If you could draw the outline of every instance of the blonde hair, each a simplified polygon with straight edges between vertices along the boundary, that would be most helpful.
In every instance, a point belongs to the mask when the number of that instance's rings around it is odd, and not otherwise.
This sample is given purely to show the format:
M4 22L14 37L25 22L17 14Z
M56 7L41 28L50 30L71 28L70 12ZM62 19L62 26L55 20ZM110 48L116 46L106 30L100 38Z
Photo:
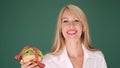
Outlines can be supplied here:
M89 32L89 30L87 22L86 16L82 10L83 9L81 9L78 7L74 5L69 5L65 6L64 8L62 8L58 17L58 19L56 33L53 46L50 52L51 54L55 54L61 52L63 50L65 42L64 38L62 34L62 27L61 29L62 25L62 18L63 14L66 9L71 13L73 14L71 15L74 15L78 17L78 19L80 19L82 26L83 29L82 32L81 38L82 42L88 50L93 51L97 50L96 49L92 47L91 46Z

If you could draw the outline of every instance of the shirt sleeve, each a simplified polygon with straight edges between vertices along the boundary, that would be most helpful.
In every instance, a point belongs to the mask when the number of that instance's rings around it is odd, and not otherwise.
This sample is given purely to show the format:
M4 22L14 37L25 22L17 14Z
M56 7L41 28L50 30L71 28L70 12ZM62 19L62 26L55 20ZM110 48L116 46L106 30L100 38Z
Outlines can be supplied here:
M102 65L101 63L102 67L100 68L107 68L107 65L104 57L103 55L102 61Z
M107 68L107 64L103 53L101 51L101 55L99 68Z

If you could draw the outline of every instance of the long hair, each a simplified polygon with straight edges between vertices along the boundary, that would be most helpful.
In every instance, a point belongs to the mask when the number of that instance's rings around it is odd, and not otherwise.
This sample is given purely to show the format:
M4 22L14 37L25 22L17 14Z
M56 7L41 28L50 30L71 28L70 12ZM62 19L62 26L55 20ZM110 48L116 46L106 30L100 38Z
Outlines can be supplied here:
M70 5L72 4L68 5L61 9L61 10L58 17L57 26L55 37L53 46L50 52L51 54L55 54L61 52L63 49L65 45L63 44L65 44L65 40L63 35L62 32L62 19L64 11L67 10L73 15L77 17L80 21L82 25L82 30L83 28L82 33L80 38L82 42L88 50L93 51L94 51L98 50L92 47L91 46L89 32L89 30L87 22L86 16L82 10L83 9L81 9L78 7L74 5Z

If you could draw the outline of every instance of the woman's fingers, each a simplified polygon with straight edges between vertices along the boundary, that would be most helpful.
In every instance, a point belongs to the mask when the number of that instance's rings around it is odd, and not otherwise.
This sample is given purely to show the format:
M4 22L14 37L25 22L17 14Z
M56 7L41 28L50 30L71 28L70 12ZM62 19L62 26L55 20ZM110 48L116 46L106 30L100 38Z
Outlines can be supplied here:
M39 68L38 65L38 64L30 62L27 62L29 63L21 64L21 68Z
M41 63L39 63L40 68L44 68L45 66L45 64Z
M39 65L35 63L30 65L29 64L28 68L35 68Z
M21 68L26 68L33 63L29 62L27 63L21 64Z
M29 62L22 64L21 62L21 68L44 68L45 65L42 63L38 63Z

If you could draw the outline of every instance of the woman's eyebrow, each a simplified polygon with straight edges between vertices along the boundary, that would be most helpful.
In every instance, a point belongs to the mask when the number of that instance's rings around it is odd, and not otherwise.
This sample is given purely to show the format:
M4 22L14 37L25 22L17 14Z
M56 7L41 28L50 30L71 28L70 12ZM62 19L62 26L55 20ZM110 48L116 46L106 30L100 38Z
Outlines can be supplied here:
M63 17L62 19L69 19L67 17Z
M74 19L78 19L76 16Z

